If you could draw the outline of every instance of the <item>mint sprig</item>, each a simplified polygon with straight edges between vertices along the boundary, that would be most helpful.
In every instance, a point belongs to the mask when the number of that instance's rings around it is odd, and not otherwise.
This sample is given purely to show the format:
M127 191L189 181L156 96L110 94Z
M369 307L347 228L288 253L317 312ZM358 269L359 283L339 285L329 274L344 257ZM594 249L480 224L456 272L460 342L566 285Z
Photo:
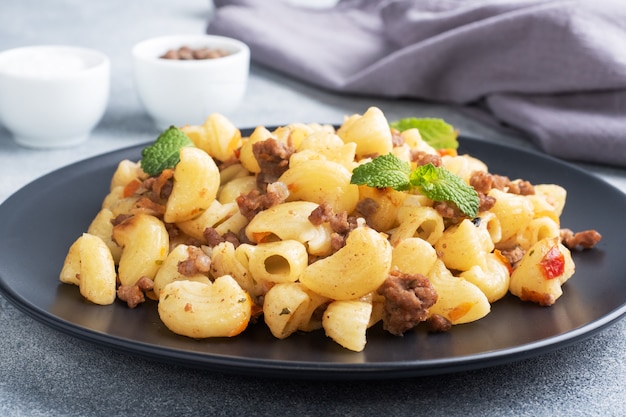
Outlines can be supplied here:
M418 129L423 140L435 149L457 149L459 145L457 140L458 132L454 127L443 120L438 118L419 118L411 117L397 120L390 123L390 127L395 129L401 132L413 128Z
M180 149L187 146L194 146L194 144L187 135L175 126L171 126L162 133L152 145L148 146L142 150L141 169L151 176L156 176L166 169L174 168L180 160Z
M475 217L478 211L479 205L479 198L475 189L463 181L463 179L442 167L437 167L430 163L418 167L410 174L410 183L423 194L432 200L437 201L446 201L455 203L461 212L471 218Z
M461 178L444 168L435 166L431 163L417 167L415 170L411 171L409 164L391 153L376 158L371 161L356 167L353 171L351 179L352 184L381 188L389 187L399 191L415 190L432 200L451 202L455 204L461 212L471 218L476 216L479 206L479 199L476 190L464 182Z
M376 188L385 188L390 187L396 190L401 191L409 190L411 187L410 180L411 168L409 163L400 159L393 154L379 156L371 161L356 167L353 171L351 179L351 184L365 185Z

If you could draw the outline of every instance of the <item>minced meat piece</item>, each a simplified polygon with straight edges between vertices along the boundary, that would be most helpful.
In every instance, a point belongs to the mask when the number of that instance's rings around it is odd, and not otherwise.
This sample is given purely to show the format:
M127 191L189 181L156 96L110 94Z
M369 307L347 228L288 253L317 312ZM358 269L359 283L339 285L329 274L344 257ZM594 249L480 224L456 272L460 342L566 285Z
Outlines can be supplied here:
M120 214L111 220L111 224L114 226L118 225L122 223L126 220L134 216L131 214Z
M489 211L495 205L496 201L495 197L493 197L489 195L478 192L479 202L479 206L478 211L480 212Z
M495 188L502 191L514 194L523 195L530 195L535 194L534 186L530 182L523 180L519 180L511 181L508 177L489 173L482 171L474 171L470 177L469 184L476 189L478 193L488 194L491 189Z
M474 171L470 177L469 183L478 193L487 194L493 187L493 176L487 172L483 171Z
M416 150L411 150L411 161L416 163L417 166L428 165L426 164L432 163L434 166L439 167L442 165L442 158L438 155Z
M308 219L313 225L318 226L324 223L329 221L334 215L332 208L328 203L322 203L312 211L308 218Z
M492 188L495 188L502 191L507 192L511 181L508 177L494 174L489 174L492 178Z
M155 216L161 218L164 214L166 210L165 204L161 204L146 196L141 196L137 201L131 211L132 214L147 214Z
M366 221L366 223L371 224L370 220L378 210L380 206L378 202L371 198L364 198L358 202L356 207L356 211L361 214Z
M120 285L117 290L117 295L119 299L126 302L129 308L134 308L145 301L145 293L153 289L154 283L150 278L146 277L141 277L135 285Z
M331 246L333 253L345 246L345 241L350 231L357 227L357 219L353 216L349 216L346 211L335 213L330 205L326 203L322 203L315 209L311 213L308 218L311 223L317 226L322 224L328 222L333 232L331 235Z
M454 203L445 201L436 201L433 205L433 207L443 218L448 219L452 219L458 221L461 217L465 217Z
M584 249L588 249L593 247L602 239L602 235L595 230L587 230L575 233L569 229L561 229L560 233L561 241L567 248L572 249L579 247Z
M427 328L429 332L433 333L437 333L446 332L450 330L453 324L445 317L441 315L437 314L433 314L433 315L429 317L426 321Z
M174 175L174 169L165 169L158 176L146 178L137 192L142 193L147 190L147 195L152 201L158 202L161 200L167 200L173 188L173 184L172 179Z
M280 176L289 168L289 159L295 151L294 147L274 139L270 138L265 140L257 142L252 145L252 152L259 165L261 171L257 176L257 183L262 190L265 184L269 184L277 181Z
M249 220L250 220L259 212L279 204L285 201L289 194L287 187L283 183L278 182L267 185L266 193L262 193L255 189L246 194L243 194L236 198L237 203L241 214Z
M357 227L356 217L348 216L348 214L345 210L335 214L330 220L330 225L332 230L337 233L344 235L346 235L355 228Z
M534 195L535 193L534 186L530 182L523 180L514 181L510 182L508 190L509 194L510 193L521 195Z
M391 130L392 138L392 146L395 147L399 147L405 144L405 140L400 131L396 130L397 129L393 129Z
M210 269L211 263L211 259L200 247L190 246L186 249L189 255L187 259L178 263L177 269L180 274L187 276L192 276L199 273L207 273Z
M203 232L203 236L206 240L209 247L214 247L223 242L224 240L223 238L215 228L207 227Z
M234 247L238 247L241 243L241 239L231 231L227 232L223 235L220 235L216 229L212 228L206 228L203 233L203 235L206 240L209 247L214 247L223 242L228 242L232 243ZM245 235L245 229L243 232Z
M417 325L427 319L429 309L437 300L437 293L427 277L421 274L407 274L393 269L382 285L378 288L377 292L385 298L383 314L382 318L383 322L383 328L393 334L399 336Z
M526 251L520 246L516 246L511 249L501 250L501 254L508 260L510 265L515 269L516 266L523 257Z

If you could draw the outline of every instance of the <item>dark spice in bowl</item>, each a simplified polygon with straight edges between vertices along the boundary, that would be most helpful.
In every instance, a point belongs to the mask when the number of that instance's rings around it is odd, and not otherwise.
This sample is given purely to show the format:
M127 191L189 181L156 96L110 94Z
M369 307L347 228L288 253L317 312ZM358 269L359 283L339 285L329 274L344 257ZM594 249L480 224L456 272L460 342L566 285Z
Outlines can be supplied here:
M171 49L161 56L162 59L179 60L196 60L213 59L223 57L230 54L226 51L221 49L204 47L200 48L192 48L187 46L183 46L177 49Z

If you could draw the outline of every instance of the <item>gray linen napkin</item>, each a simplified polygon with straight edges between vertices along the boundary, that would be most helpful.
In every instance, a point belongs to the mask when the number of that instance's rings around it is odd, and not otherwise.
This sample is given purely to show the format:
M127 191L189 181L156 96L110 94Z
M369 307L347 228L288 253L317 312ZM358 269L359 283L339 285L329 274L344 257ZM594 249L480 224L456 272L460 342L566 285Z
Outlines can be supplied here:
M249 44L255 62L329 90L344 93L401 98L414 98L479 107L486 110L499 122L527 133L542 150L560 158L626 167L626 1L619 0L343 0L331 9L310 9L292 6L280 0L215 0L215 13L207 28L208 33L235 37Z

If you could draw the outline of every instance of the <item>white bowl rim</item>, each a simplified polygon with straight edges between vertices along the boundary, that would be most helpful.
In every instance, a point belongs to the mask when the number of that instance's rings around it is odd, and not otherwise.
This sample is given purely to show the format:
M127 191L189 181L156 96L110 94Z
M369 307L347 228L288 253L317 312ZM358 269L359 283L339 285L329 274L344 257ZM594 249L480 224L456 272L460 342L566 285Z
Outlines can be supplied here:
M224 63L231 60L240 58L244 54L249 56L250 52L248 45L237 39L223 36L203 34L181 34L177 35L168 35L150 38L141 41L132 48L132 54L135 59L152 62L157 64L166 65L214 65L219 62ZM193 48L205 47L214 48L224 47L228 49L229 55L214 59L190 60L177 60L160 58L160 56L168 50L178 48L183 46L189 46ZM160 52L153 52L156 50Z
M95 71L99 71L104 67L106 71L110 66L110 59L106 54L96 49L80 46L61 44L43 44L39 45L29 45L8 49L0 52L0 75L22 79L43 80L49 80L75 78L85 76ZM78 71L65 74L63 73L58 73L44 78L36 75L20 74L10 71L6 71L3 66L4 62L19 54L37 51L55 51L53 50L67 52L80 57L88 57L87 67Z

